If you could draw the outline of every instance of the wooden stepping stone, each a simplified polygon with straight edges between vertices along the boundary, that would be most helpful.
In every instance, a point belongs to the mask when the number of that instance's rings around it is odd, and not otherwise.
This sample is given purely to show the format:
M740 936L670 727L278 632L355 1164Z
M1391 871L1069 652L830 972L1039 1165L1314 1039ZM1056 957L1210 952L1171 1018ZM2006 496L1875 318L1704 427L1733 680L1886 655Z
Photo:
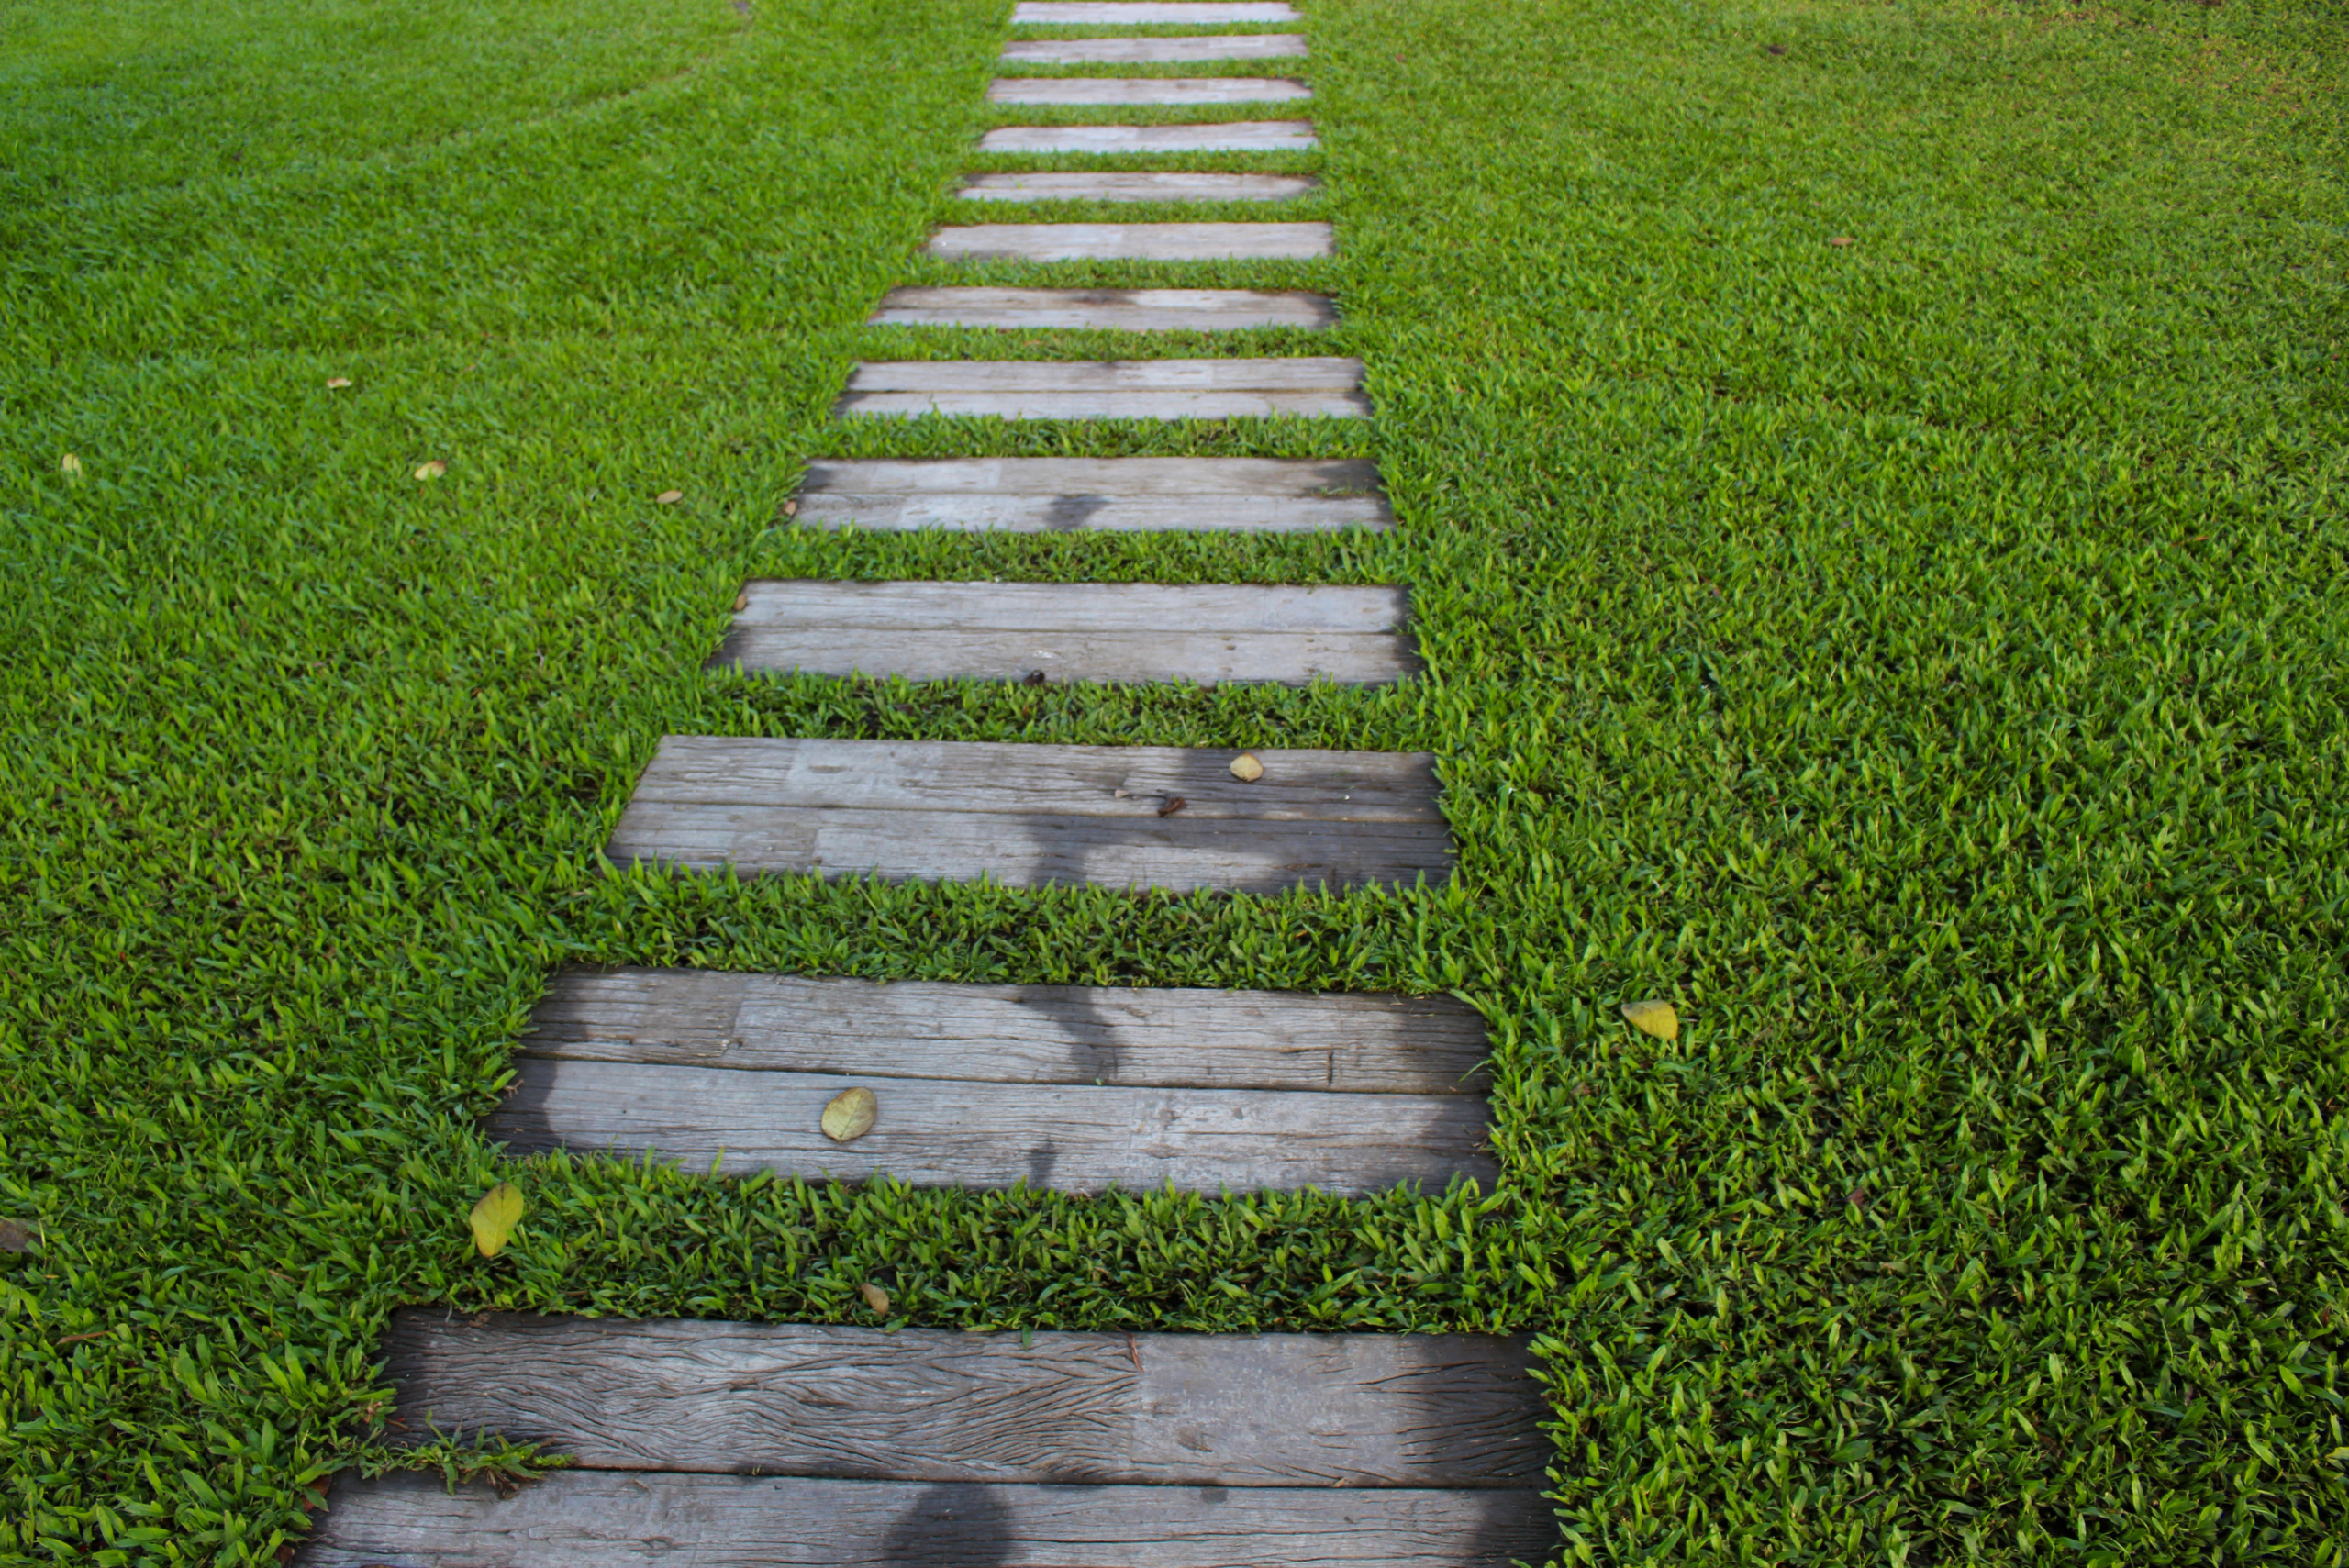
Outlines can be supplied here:
M1212 105L1308 99L1313 95L1304 83L1290 79L1231 77L1196 77L1188 78L1016 78L996 80L989 85L989 102L1019 105Z
M1220 150L1251 151L1311 150L1319 145L1309 120L1269 120L1197 125L1076 125L1052 127L1004 127L987 131L978 143L981 151L1009 153L1145 153Z
M1208 1194L1307 1187L1355 1195L1413 1182L1441 1191L1457 1175L1491 1187L1500 1172L1485 1149L1484 1026L1471 1010L1376 996L864 983L785 976L639 970L561 975L514 1064L517 1081L483 1131L518 1155L556 1149L682 1161L690 1169L858 1182L884 1173L914 1185L1001 1189L1021 1183L1067 1193L1174 1188ZM843 1145L821 1131L826 1106L850 1088L866 1088L878 1105L873 1129Z
M973 225L941 228L927 243L927 254L943 259L1045 261L1085 260L1313 259L1333 253L1333 228L1326 222L1286 223L1095 223Z
M432 1430L542 1440L577 1462L501 1497L486 1484L451 1490L438 1473L340 1478L298 1561L311 1568L607 1568L672 1551L700 1568L870 1564L879 1568L1501 1568L1553 1555L1558 1530L1540 1491L1554 1447L1539 1427L1547 1414L1523 1340L1477 1335L1196 1336L1038 1331L1031 1336L690 1320L630 1322L491 1313L463 1318L411 1310L395 1314L385 1346L401 1441L424 1441Z
M1022 0L1013 8L1013 25L1216 25L1253 21L1301 21L1301 15L1285 0Z
M1228 771L1237 751L1207 749L671 736L662 741L605 852L618 865L640 861L751 873L873 874L890 881L993 879L1010 887L1073 884L1270 893L1302 887L1447 880L1453 851L1438 803L1431 757L1424 753L1258 750L1263 778L1244 784Z
M1014 40L1007 43L1000 59L1006 61L1030 63L1130 63L1192 62L1305 57L1308 53L1306 39L1297 33L1185 37L1123 37Z
M1386 684L1419 668L1402 627L1408 617L1408 595L1395 586L813 581L758 580L747 584L729 635L712 662L756 673L804 672L941 680L1152 682Z
M868 320L869 325L947 325L1002 328L1095 328L1132 331L1212 331L1263 328L1325 328L1335 323L1335 310L1328 296L1315 293L1220 290L1074 290L908 286L893 289Z
M796 503L798 524L818 528L860 528L880 531L931 528L965 531L1319 531L1349 528L1386 529L1394 521L1374 463L1360 460L981 458L851 462L825 461L810 464Z
M917 417L926 414L988 416L1024 420L1121 418L1178 420L1293 416L1362 418L1370 413L1359 360L1331 356L1268 359L1111 361L864 361L858 364L834 410L841 417Z
M1291 199L1308 195L1318 187L1319 181L1309 176L1237 173L1106 172L1082 172L985 173L968 176L957 195L964 200L1031 202L1088 200L1108 202L1264 201Z

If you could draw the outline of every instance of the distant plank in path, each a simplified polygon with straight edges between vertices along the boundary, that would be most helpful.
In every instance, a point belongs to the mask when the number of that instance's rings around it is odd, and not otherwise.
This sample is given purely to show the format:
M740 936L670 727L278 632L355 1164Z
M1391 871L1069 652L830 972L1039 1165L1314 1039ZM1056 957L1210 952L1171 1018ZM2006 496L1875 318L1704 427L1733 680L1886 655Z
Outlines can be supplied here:
M1333 253L1333 230L1329 223L1172 222L1142 223L987 224L942 228L932 236L926 248L929 254L944 259L998 259L1026 261L1115 260L1313 259Z
M955 194L963 200L1030 202L1048 201L1152 202L1271 201L1293 199L1313 193L1319 182L1309 176L1234 173L1124 172L987 173L969 176Z
M1302 100L1313 95L1305 83L1291 79L1217 76L1179 78L1008 78L990 83L989 102L1019 105L1157 105L1176 106Z
M758 873L870 873L886 880L994 879L1015 887L1070 884L1255 892L1448 879L1453 860L1428 754L1259 750L1264 777L1244 784L1229 773L1230 750L668 736L646 771L605 852L613 860Z
M1179 37L1119 37L1016 40L1007 43L1000 59L1008 63L1123 63L1201 62L1304 57L1308 53L1305 38L1297 33Z
M940 1483L1085 1483L1181 1486L1502 1489L1539 1485L1555 1448L1538 1425L1547 1412L1525 1340L1477 1334L1182 1334L1039 1331L1030 1335L683 1319L616 1323L575 1317L410 1310L395 1313L384 1346L404 1442L429 1441L431 1429L546 1442L592 1470L740 1473Z
M1395 586L966 582L875 582L788 579L751 581L714 666L746 670L944 679L1150 682L1383 684L1399 680L1419 667L1401 627L1408 617L1408 595Z
M1374 463L1361 460L982 458L816 462L809 467L796 505L801 526L888 530L930 528L971 531L1315 531L1355 527L1384 529L1394 522Z
M403 1471L369 1482L348 1471L334 1485L317 1534L297 1552L300 1568L641 1568L658 1553L677 1552L695 1568L1171 1568L1283 1564L1283 1568L1506 1568L1513 1562L1541 1562L1555 1553L1559 1533L1538 1490L1250 1489L939 1484L682 1473L557 1471L503 1499L484 1483L450 1492L440 1475Z
M1265 359L1111 361L864 361L858 364L834 412L841 417L917 417L926 414L990 416L1016 419L1207 419L1291 416L1361 418L1370 414L1360 360L1333 356Z
M1335 324L1335 310L1327 295L1308 292L1174 289L1049 289L906 286L891 290L867 321L869 325L952 325L1008 329L1084 328L1136 331L1215 331L1268 328L1324 328Z
M1193 125L1078 125L1050 127L1002 127L985 132L978 145L982 152L1023 153L1147 153L1219 150L1232 151L1310 150L1319 145L1310 121L1270 120Z
M1285 0L1022 0L1015 6L1012 20L1015 25L1215 25L1253 21L1300 21L1300 14Z
M568 969L556 974L519 1049L525 1057L860 1075L868 1080L924 1077L1001 1083L1314 1091L1363 1095L1484 1093L1488 1043L1483 1018L1453 997L1137 987L1023 986L858 980L702 969Z

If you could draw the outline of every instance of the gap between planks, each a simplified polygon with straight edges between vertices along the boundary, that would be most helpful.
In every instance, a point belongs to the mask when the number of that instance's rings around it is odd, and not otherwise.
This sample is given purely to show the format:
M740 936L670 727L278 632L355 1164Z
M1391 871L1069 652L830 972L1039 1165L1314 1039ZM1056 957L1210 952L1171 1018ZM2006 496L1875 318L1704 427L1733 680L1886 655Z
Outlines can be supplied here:
M1394 521L1374 463L1364 460L976 458L819 462L810 464L796 503L801 526L891 530L929 528L970 531L1317 531L1347 528L1388 528Z

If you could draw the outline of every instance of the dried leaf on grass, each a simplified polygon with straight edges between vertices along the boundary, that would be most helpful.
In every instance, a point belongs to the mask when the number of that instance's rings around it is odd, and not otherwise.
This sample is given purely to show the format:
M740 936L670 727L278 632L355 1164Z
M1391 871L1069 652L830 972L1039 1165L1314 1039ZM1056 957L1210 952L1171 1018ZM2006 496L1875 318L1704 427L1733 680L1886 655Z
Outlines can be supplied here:
M353 384L350 378L338 376L328 378L325 384L329 389L342 389L351 387Z
M1659 1000L1645 1000L1621 1004L1621 1012L1627 1020L1642 1032L1659 1040L1675 1040L1680 1030L1676 1009L1670 1003Z
M447 464L443 460L429 460L417 467L415 472L415 478L419 481L433 481L441 477L447 473Z
M511 1183L501 1183L492 1188L473 1206L470 1215L470 1223L478 1253L484 1258L500 1254L527 1209L523 1193Z
M863 1135L871 1129L877 1118L877 1098L870 1089L860 1086L841 1092L828 1104L821 1117L821 1129L827 1137L837 1142L845 1143Z
M39 1225L12 1218L0 1218L0 1251L17 1254L26 1253L38 1250Z
M654 497L655 503L659 505L673 505L682 500L684 494L681 490L672 489L661 493Z
M892 1299L885 1290L872 1283L867 1283L860 1285L860 1292L867 1305L875 1315L885 1318L888 1314Z

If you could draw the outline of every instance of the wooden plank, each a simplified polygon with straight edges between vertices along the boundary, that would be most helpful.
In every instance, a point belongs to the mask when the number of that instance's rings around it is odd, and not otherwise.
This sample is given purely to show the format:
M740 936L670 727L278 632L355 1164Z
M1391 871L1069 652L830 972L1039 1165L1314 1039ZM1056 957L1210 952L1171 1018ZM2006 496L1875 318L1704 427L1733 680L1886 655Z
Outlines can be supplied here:
M1249 151L1310 150L1319 145L1310 121L1272 120L1190 125L1077 125L1049 127L1000 127L984 133L979 144L980 151L1001 153L1149 153L1219 150Z
M1286 823L1297 826L1386 823L1441 827L1431 755L1421 753L1257 749L1263 777L1243 783L1228 772L1234 750L670 735L641 776L631 804L718 805L1030 817L1046 815L1123 824L1139 821L1191 826L1208 821ZM1159 817L1155 806L1168 795L1181 795L1188 804L1175 816Z
M1298 34L1255 34L1183 37L1111 37L1008 41L1000 59L1008 63L1125 63L1203 62L1307 57L1307 39Z
M1025 202L1063 201L1141 202L1275 201L1307 196L1318 188L1319 181L1310 176L1165 172L985 173L969 176L955 195L963 200Z
M1001 417L1015 419L1307 417L1365 418L1370 412L1358 360L1325 357L1281 359L1174 360L1094 361L865 361L859 363L834 411L841 417L910 417L929 414Z
M882 583L789 580L750 583L730 634L711 662L718 668L941 679L1221 683L1225 682L1388 684L1419 668L1407 639L1395 632L1408 614L1400 588L1241 584Z
M1179 289L1089 290L904 286L891 290L867 321L869 325L960 325L1007 329L1090 328L1138 331L1195 330L1212 331L1264 328L1324 328L1335 324L1335 311L1327 295L1296 291L1188 290Z
M1012 16L1013 25L1215 25L1255 21L1301 21L1301 15L1285 0L1019 0Z
M1148 1088L881 1077L527 1057L518 1059L508 1096L484 1119L484 1135L518 1156L559 1149L682 1162L688 1170L743 1177L762 1171L820 1181L863 1182L883 1174L915 1186L1000 1189L1017 1185L1074 1193L1174 1190L1208 1194L1315 1189L1353 1197L1411 1183L1440 1192L1457 1175L1490 1189L1500 1178L1497 1162L1482 1150L1487 1114L1477 1096ZM847 1144L834 1143L818 1126L826 1105L847 1087L872 1087L881 1107L874 1129Z
M696 1568L1209 1568L1279 1564L1288 1568L1507 1568L1511 1562L1542 1562L1557 1552L1558 1531L1538 1490L1230 1489L939 1484L656 1473L557 1472L502 1497L486 1483L450 1489L437 1473L396 1473L368 1482L349 1470L334 1484L321 1524L294 1560L306 1568L636 1568L672 1551Z
M1504 1489L1540 1485L1555 1449L1538 1426L1547 1413L1526 1339L1476 1334L1189 1334L1037 1331L1030 1335L670 1318L618 1323L565 1316L408 1309L395 1313L384 1344L403 1441L429 1441L430 1429L545 1442L593 1470L740 1473L915 1482L1143 1485L1165 1486Z
M927 254L954 260L996 259L1038 261L1088 260L1147 260L1177 261L1229 259L1272 260L1319 258L1334 253L1332 225L1323 222L1284 223L1211 222L1130 224L1089 223L971 225L942 228L927 242Z
M1488 1046L1483 1018L1453 997L1133 987L1021 986L863 980L701 970L637 969L560 971L535 1011L519 1051L533 1058L716 1066L750 1070L1015 1083L1434 1095L1484 1093Z
M990 83L988 101L998 104L1084 106L1101 105L1189 106L1302 100L1313 95L1305 83L1294 79L1215 76L1181 78L1004 78Z
M891 530L928 528L978 531L1261 530L1309 531L1354 527L1383 529L1393 526L1392 511L1381 492L1375 463L1360 460L1182 459L950 459L816 462L810 466L796 506L801 526Z

